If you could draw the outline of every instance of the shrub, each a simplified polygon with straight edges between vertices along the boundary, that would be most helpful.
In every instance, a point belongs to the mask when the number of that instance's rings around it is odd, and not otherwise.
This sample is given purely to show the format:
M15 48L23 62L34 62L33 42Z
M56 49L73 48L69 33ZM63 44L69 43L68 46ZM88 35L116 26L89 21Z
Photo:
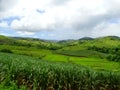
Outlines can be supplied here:
M108 60L113 61L120 62L120 56L118 55L109 55L107 58Z

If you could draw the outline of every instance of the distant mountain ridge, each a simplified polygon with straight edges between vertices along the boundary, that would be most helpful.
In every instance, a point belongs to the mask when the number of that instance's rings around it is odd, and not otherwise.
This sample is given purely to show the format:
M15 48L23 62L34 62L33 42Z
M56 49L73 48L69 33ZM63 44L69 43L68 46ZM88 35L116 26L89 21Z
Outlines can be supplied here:
M17 37L9 37L1 35L0 36L0 45L5 45L3 44L8 45L13 45L20 46L33 47L41 48L48 49L53 49L58 48L61 46L55 42L50 41L46 40L39 39L35 38L31 38Z
M107 36L95 38L88 37L84 37L79 39L74 40L76 39L62 40L59 41L55 40L45 40L37 38L32 38L18 37L9 37L1 35L0 36L0 44L10 44L14 45L14 44L18 45L22 45L25 46L23 45L34 46L38 46L42 47L47 46L45 47L50 46L54 46L52 47L57 46L57 47L61 45L59 44L74 46L72 45L77 45L81 43L85 43L88 44L86 43L93 44L98 44L105 43L103 44L107 43L108 45L110 44L114 44L120 41L120 37L116 36Z
M107 39L116 40L120 40L120 37L116 36L103 36L105 37L100 37L95 39Z
M115 39L113 40L117 39L115 40L120 40L120 37L118 36L106 36L94 38L90 37L83 37L79 39L72 39L58 40L49 40L37 38L25 37L12 37L1 35L0 34L0 39L3 38L12 39L16 39L29 40L41 41L54 42L62 42L71 41L84 40L89 40L102 39Z
M94 38L88 37L84 37L82 38L78 39L80 40L94 40Z
M83 49L95 46L96 47L104 47L108 48L115 47L119 47L120 45L120 37L116 36L108 36L96 38L84 37L76 40L72 39L66 40L57 41L45 40L33 38L14 37L0 36L0 45L7 45L18 46L33 47L40 49L46 49L55 50L59 49L68 50L81 50L81 48Z

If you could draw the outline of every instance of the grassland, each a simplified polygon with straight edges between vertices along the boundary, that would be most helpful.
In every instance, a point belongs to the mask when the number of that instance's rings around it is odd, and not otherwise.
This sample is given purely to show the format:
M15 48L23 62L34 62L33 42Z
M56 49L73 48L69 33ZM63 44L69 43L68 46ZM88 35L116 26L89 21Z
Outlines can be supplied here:
M116 62L110 61L107 60L102 58L102 59L98 57L104 57L107 56L102 53L96 53L95 51L91 52L93 51L87 51L89 52L85 51L81 50L81 51L66 51L64 54L66 53L69 55L64 55L60 53L56 52L58 53L54 53L57 51L53 51L44 49L38 49L34 47L27 48L23 46L18 46L20 47L16 46L4 45L0 45L0 50L2 49L6 49L6 48L10 50L12 50L13 53L18 54L30 56L35 57L41 59L41 58L48 61L59 62L66 62L76 64L84 65L91 68L97 70L95 69L100 70L104 70L115 71L119 71L120 69L120 64ZM71 52L72 52L72 56L71 53ZM59 52L61 52L60 50ZM66 52L70 52L68 53Z
M28 90L26 89L33 90L86 90L119 90L120 88L120 63L118 62L108 60L107 57L116 53L116 55L120 55L120 48L119 50L120 43L120 39L117 37L108 37L100 38L89 40L71 40L59 42L53 42L35 39L27 38L11 38L3 36L0 36L0 69L1 67L0 74L0 89L3 90ZM94 47L94 46L99 50L93 49L88 50L89 47ZM110 49L107 53L103 52L104 50L108 50L106 49Z

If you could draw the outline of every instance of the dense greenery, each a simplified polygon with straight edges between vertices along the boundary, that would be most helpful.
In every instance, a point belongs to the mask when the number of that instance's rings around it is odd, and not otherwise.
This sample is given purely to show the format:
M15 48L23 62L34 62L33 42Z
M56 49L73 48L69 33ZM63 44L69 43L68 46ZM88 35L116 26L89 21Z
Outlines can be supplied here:
M107 55L103 53L98 52L91 50L64 50L60 51L61 50L57 51L56 52L56 53L68 56L82 57L90 57L103 58L107 57Z
M12 50L8 49L1 49L0 51L3 52L9 53L13 53Z
M0 90L28 90L26 89L33 90L66 90L119 90L120 88L120 65L119 60L120 62L120 39L119 37L111 36L94 39L88 37L77 40L72 40L54 41L50 41L37 39L29 38L22 38L10 37L0 36L0 86Z
M120 62L120 47L119 46L117 47L108 48L106 47L101 47L91 46L93 47L88 47L88 50L93 50L104 53L109 54L107 57L107 59L112 61L116 61Z
M42 48L47 49L53 50L60 49L61 47L63 47L55 42L52 42L38 39L28 38L14 38L2 36L0 36L0 45L11 45L18 46L31 47L35 47L40 49L44 49Z
M102 72L94 71L79 65L64 63L58 63L45 61L34 58L29 57L20 55L8 54L0 53L0 83L1 81L3 88L4 86L8 86L10 85L15 86L14 84L15 83L17 86L17 88L21 88L23 85L29 89L30 90L34 89L41 90L98 90L102 89L109 90L119 90L120 88L120 74L118 73L106 72ZM11 82L15 82L13 84ZM25 90L24 88L23 90Z

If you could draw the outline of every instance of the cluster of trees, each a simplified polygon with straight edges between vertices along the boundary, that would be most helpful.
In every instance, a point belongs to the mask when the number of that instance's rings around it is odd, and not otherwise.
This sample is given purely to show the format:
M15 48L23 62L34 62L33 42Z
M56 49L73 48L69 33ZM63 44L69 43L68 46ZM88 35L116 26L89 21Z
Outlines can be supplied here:
M120 62L120 55L114 54L116 55L108 55L107 58L108 60L113 61Z
M56 50L62 48L62 46L60 45L50 43L46 44L48 43L44 44L39 44L35 46L38 48L43 49Z
M107 53L116 54L120 53L120 47L115 47L111 48L107 47L102 47L92 46L87 48L89 49L87 50L94 50L100 52L109 54Z
M102 47L92 46L87 48L89 49L87 50L92 50L104 53L108 54L107 59L113 61L117 61L118 62L119 61L120 63L120 47L119 46L110 48L108 47Z

